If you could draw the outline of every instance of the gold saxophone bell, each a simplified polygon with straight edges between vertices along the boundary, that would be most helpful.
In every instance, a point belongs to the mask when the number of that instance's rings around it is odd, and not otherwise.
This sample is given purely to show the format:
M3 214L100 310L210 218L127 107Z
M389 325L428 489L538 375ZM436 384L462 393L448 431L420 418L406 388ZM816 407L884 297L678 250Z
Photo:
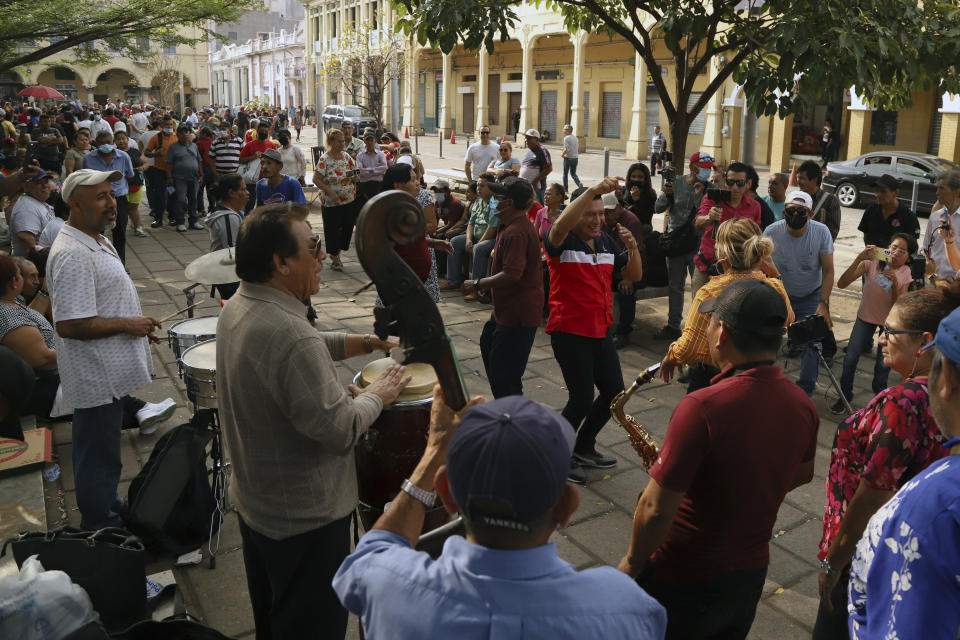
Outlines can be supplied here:
M644 467L647 471L657 460L659 453L659 445L645 428L632 416L624 412L624 406L635 391L641 386L653 379L659 371L661 365L658 363L647 368L636 378L631 386L618 394L613 400L610 406L611 414L616 421L628 434L630 442L640 457Z

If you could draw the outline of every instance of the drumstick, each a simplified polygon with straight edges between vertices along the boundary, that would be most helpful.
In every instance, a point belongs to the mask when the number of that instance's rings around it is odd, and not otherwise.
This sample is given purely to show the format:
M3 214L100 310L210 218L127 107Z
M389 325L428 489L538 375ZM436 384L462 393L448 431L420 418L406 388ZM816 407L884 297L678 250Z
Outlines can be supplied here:
M183 308L168 315L162 318L158 322L161 324L186 311L190 310L206 301L205 299Z

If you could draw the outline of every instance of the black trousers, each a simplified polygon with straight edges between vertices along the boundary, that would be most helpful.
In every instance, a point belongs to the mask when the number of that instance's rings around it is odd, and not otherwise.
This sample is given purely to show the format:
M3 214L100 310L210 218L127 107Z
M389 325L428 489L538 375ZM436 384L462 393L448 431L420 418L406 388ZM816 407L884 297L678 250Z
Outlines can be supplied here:
M522 379L536 333L536 328L531 328L498 324L492 315L484 326L480 339L481 354L485 370L494 398L523 394Z
M613 399L624 387L618 355L610 337L591 338L557 331L551 334L551 344L555 357L559 364L569 394L568 401L561 413L570 423L577 433L575 451L585 453L594 452L596 437L610 417L610 405ZM600 394L594 398L594 386Z
M341 251L349 249L350 242L354 228L358 211L356 201L347 204L333 207L322 206L322 217L324 230L325 252L332 256L337 256Z
M636 582L666 609L668 617L666 640L704 639L721 640L738 640L746 638L752 625L765 580L767 568L735 571L702 583L674 585L655 582L651 576L641 575Z
M257 640L283 640L291 638L342 640L346 633L348 613L341 605L331 583L336 572L348 554L350 545L349 516L322 527L281 540L274 540L255 531L239 518L245 568L254 617Z
M115 220L115 225L111 233L111 239L113 244L122 263L125 264L125 259L126 231L128 220L129 203L125 194L116 198L116 205L117 212Z
M829 595L834 608L832 612L820 601L812 635L812 640L846 640L849 636L847 604L848 600L849 564L841 572L840 578Z

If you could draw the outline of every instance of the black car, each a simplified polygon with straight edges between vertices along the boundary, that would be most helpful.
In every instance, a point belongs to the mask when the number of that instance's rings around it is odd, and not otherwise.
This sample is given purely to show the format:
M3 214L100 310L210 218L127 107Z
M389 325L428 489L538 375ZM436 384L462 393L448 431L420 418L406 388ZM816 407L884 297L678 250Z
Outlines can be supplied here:
M828 163L822 184L823 189L836 194L843 207L865 207L876 202L872 183L885 173L901 181L898 200L910 207L914 181L918 184L917 215L928 216L937 198L935 193L937 180L942 173L949 170L960 170L960 165L930 154L902 151L885 151L865 154L848 160Z
M354 126L354 135L359 137L366 128L370 128L377 129L377 123L375 118L370 111L362 107L354 105L327 105L324 110L322 116L323 126L325 130L342 128L343 122L351 122Z

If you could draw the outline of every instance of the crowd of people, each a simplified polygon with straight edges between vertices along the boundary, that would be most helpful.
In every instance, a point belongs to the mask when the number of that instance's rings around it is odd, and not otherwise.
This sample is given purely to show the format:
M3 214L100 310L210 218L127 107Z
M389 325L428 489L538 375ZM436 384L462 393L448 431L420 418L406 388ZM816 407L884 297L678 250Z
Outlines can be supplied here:
M747 637L766 579L771 531L786 493L812 480L820 419L812 401L821 367L837 350L830 310L831 289L863 280L861 304L846 347L835 413L848 413L834 437L826 488L815 638L952 637L960 624L959 470L952 455L960 454L960 285L952 279L960 263L953 230L960 219L960 172L943 173L922 246L918 218L897 200L900 184L892 175L877 179L877 202L862 214L863 249L837 279L833 256L841 215L838 199L821 188L821 166L805 161L798 169L798 189L789 193L787 176L774 173L762 198L755 167L694 152L680 169L673 166L662 135L653 141L656 158L586 186L578 174L578 144L570 129L563 143L563 183L549 181L552 157L535 129L525 130L523 159L484 126L464 157L468 186L461 197L444 178L427 185L423 160L390 131L329 129L309 180L319 191L323 238L308 223L307 165L284 116L214 108L181 114L114 105L89 109L68 105L40 115L25 149L14 139L0 192L5 197L13 256L0 256L0 353L4 370L30 378L26 394L0 394L5 429L19 412L51 416L56 394L73 418L75 484L84 529L120 525L120 429L138 423L143 433L171 414L171 404L148 405L130 395L150 384L158 321L145 315L123 261L127 219L139 236L141 203L150 209L154 227L209 231L212 250L235 246L238 282L216 286L225 303L217 330L217 384L220 416L233 471L229 498L238 511L247 581L259 638L343 637L351 610L371 637ZM358 503L353 448L410 379L398 364L364 389L341 386L334 361L396 347L397 338L317 331L306 315L325 261L340 272L363 204L385 191L400 192L423 211L424 235L394 248L435 302L452 289L492 310L477 339L493 399L452 411L437 386L424 456L375 526L350 553L350 515ZM654 338L665 345L659 375L668 382L681 372L688 392L676 407L638 502L620 565L575 572L548 540L576 512L588 469L610 469L618 460L597 448L597 436L611 419L610 401L625 389L618 351L630 345L639 290L654 285L669 290L667 321ZM557 411L523 398L523 377L538 328L545 328L568 395ZM450 538L436 561L415 550L427 510L440 505L464 518L466 536ZM878 339L871 400L851 414L857 361ZM777 364L783 353L800 359L799 377L791 381ZM663 230L654 230L654 213L665 214ZM664 173L659 194L651 178Z

